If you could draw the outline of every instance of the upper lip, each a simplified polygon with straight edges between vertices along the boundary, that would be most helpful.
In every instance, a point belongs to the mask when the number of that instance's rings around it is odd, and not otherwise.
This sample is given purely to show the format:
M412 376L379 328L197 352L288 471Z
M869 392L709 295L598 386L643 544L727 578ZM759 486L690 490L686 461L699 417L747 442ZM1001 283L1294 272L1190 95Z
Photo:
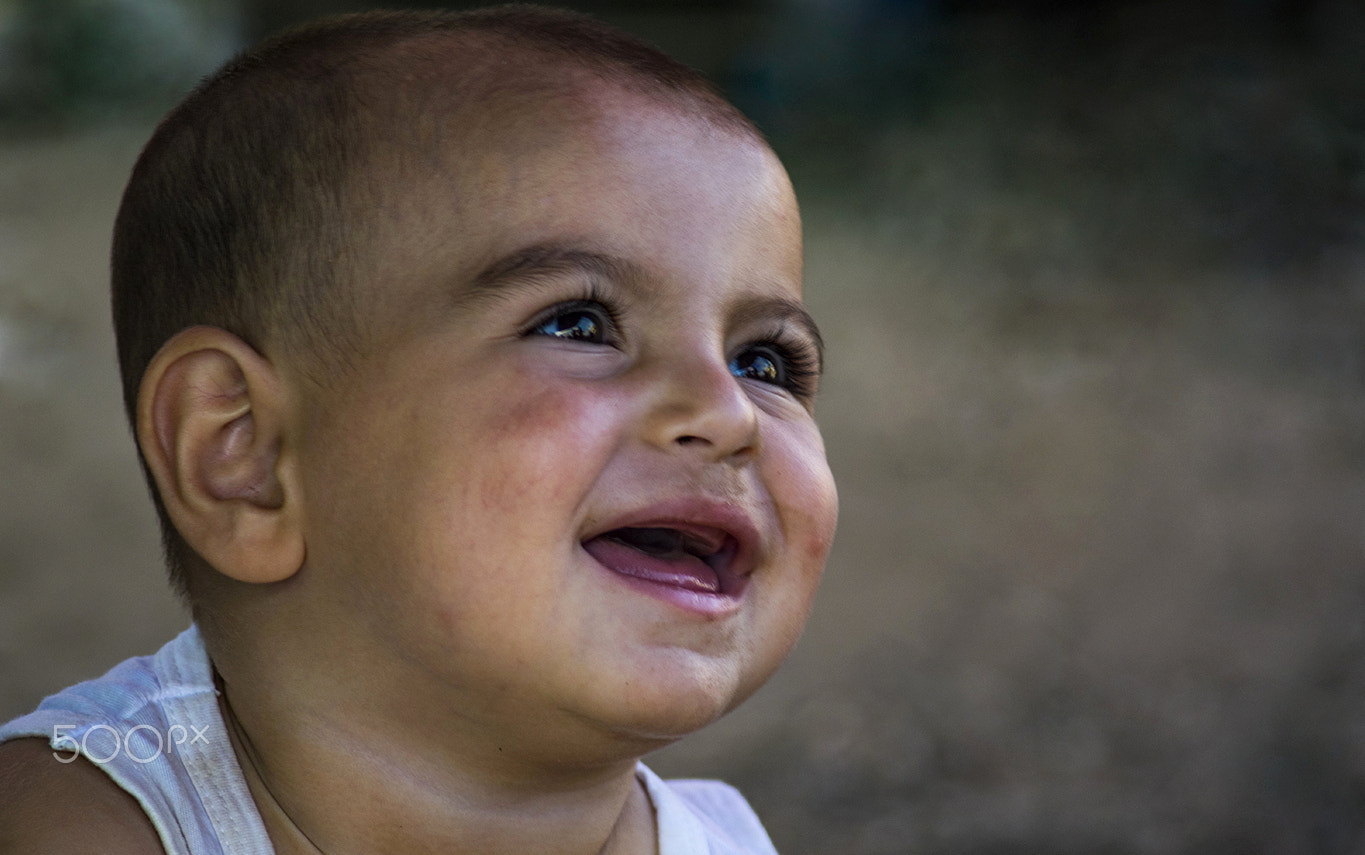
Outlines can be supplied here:
M686 538L686 548L705 562L721 577L722 585L747 577L757 568L763 539L758 526L749 512L735 503L702 497L686 497L662 501L605 517L599 525L594 525L582 539L584 543L618 529L627 528L667 528L681 532Z

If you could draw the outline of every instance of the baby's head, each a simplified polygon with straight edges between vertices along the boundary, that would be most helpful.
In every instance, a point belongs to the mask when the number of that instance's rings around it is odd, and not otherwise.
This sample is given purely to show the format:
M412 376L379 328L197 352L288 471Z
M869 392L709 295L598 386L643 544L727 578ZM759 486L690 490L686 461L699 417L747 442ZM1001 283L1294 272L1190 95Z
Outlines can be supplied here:
M518 745L590 746L605 733L650 745L695 729L738 703L766 679L800 634L833 534L836 498L812 411L821 358L819 335L801 303L801 232L795 201L782 165L752 126L694 73L630 38L579 17L522 7L471 13L382 14L338 19L269 41L206 82L162 124L136 168L115 228L114 310L125 396L162 515L173 575L188 592L216 663L229 685L303 685L320 696L343 674L395 719L439 708Z

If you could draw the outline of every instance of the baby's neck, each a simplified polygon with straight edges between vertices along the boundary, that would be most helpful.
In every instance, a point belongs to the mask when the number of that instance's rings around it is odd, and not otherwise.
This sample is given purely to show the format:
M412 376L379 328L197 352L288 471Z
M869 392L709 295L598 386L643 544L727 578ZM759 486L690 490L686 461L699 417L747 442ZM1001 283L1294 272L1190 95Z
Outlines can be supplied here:
M260 728L260 736L243 724L225 691L220 700L231 741L250 791L278 855L347 855L351 853L480 853L486 855L534 852L560 855L655 855L657 842L653 810L642 783L635 778L632 765L611 773L601 769L572 778L556 774L553 788L536 779L510 780L502 769L496 777L431 763L429 755L402 762L404 747L393 745L392 752L347 732L320 733L311 722L305 739L292 739L293 728Z

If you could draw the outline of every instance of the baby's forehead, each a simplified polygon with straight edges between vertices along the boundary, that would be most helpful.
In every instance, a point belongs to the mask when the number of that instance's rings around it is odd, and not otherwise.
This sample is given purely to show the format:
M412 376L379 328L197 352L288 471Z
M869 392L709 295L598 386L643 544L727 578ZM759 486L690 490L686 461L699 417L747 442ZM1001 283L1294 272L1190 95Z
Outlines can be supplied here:
M505 189L515 187L529 169L537 173L545 189L559 189L576 182L576 161L614 143L700 136L720 146L757 150L776 161L765 141L749 127L732 126L710 114L708 106L677 92L649 90L554 58L536 57L513 78L462 80L459 86L447 86L429 78L395 98L390 92L391 116L376 115L369 130L375 145L370 158L357 158L356 166L370 174L360 176L360 183L374 191L363 199L416 192L480 197L485 204L500 204ZM697 164L698 173L706 172L705 164Z
M661 119L687 119L767 146L753 125L699 77L671 77L602 57L588 57L478 31L422 34L389 46L365 61L350 80L371 112L371 129L401 145L403 128L432 135L418 142L444 141L443 150L461 141L505 146L536 137L543 126L581 125L610 120L614 108L626 105L634 111Z
M410 121L416 144L438 154L476 162L490 151L512 150L530 153L536 148L547 148L570 134L579 136L597 131L609 131L627 118L636 123L687 122L708 123L696 109L676 94L644 92L584 69L572 67L557 68L547 64L513 81L503 80L489 86L482 81L465 89L416 92L409 114L398 121ZM393 128L390 123L377 129L381 134Z
M465 280L498 255L545 237L562 238L574 216L608 241L636 236L630 225L613 224L601 216L606 186L646 172L678 176L666 192L686 193L724 181L720 161L742 161L751 168L785 175L768 146L748 124L728 123L699 93L669 89L533 50L470 52L463 43L429 38L409 49L392 51L384 73L365 83L383 103L370 121L371 156L354 159L350 184L357 189L350 212L376 239L358 263L394 269L412 262L440 267L425 273ZM692 139L714 157L684 157L674 149ZM584 163L594 163L594 180L585 180ZM528 194L540 200L540 207L526 204Z
M714 129L709 122L676 105L624 87L592 81L585 85L558 84L549 91L505 93L497 101L452 106L453 114L443 120L427 113L427 137L389 145L383 160L384 179L372 182L382 196L374 201L372 252L363 253L372 296L418 293L392 278L400 270L409 283L427 282L453 294L477 282L483 272L529 247L556 247L555 263L538 269L559 269L566 258L614 259L634 264L574 265L562 278L630 282L643 300L656 276L685 264L696 267L733 265L760 265L756 277L768 276L770 264L784 267L779 276L800 279L785 269L786 255L778 262L745 249L743 240L715 243L701 211L748 211L743 223L777 222L782 233L799 234L799 219L784 171L768 147L752 137Z

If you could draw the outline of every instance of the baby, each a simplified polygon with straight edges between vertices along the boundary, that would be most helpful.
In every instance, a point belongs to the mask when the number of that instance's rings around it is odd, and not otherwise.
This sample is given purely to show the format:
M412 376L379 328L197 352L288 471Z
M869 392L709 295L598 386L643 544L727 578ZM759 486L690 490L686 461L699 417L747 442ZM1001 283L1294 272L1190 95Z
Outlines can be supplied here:
M464 13L380 13L331 19L266 41L206 81L162 123L135 167L115 227L112 301L126 401L161 518L172 576L191 604L195 624L159 652L56 695L0 731L0 833L5 852L200 853L768 853L773 847L743 798L719 782L661 782L638 758L715 720L763 685L799 636L835 532L836 494L812 411L821 364L821 339L803 304L799 211L782 165L756 130L697 75L634 39L579 16L523 6Z

